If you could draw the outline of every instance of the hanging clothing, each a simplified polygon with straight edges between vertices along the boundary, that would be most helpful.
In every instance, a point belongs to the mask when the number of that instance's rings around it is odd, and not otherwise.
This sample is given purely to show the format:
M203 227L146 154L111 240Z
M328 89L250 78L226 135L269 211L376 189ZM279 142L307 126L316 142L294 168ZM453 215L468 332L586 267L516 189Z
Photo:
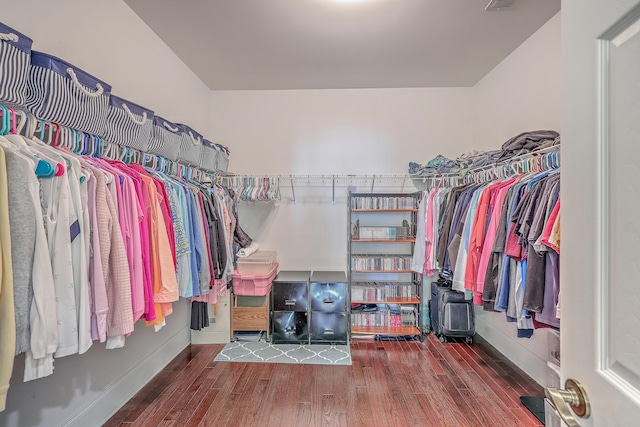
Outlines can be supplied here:
M233 197L219 186L203 186L199 183L119 161L81 156L63 147L54 148L34 138L11 135L0 138L1 162L0 183L6 191L6 215L7 225L0 241L2 253L1 314L0 336L3 340L0 376L0 398L4 399L14 355L25 352L24 382L53 374L55 358L86 352L95 340L105 343L108 349L123 347L138 318L144 318L147 325L160 329L173 310L172 303L182 296L202 295L204 304L214 303L226 291L233 269L231 246L235 236L246 242L251 240L238 226Z
M32 171L33 165L29 164L28 160L9 150L5 150L7 180L12 183L8 188L8 200L12 263L16 337L15 354L21 354L30 349L31 333L29 326L29 313L33 298L33 275L32 262L35 252L36 236L36 223L41 218L39 214L34 208L31 197L25 196L30 194L30 177L35 177Z
M6 399L15 356L16 340L16 330L13 287L13 276L11 252L11 243L9 213L8 183L5 152L0 147L0 280L0 340L1 344L0 349L0 412L6 408Z
M433 189L425 194L418 212L418 238L424 237L424 243L418 239L411 266L416 272L422 262L423 272L432 274L441 269L441 274L451 273L452 289L464 292L485 310L505 312L506 319L516 323L519 337L530 337L536 327L560 326L557 314L559 275L557 252L552 247L554 225L559 224L559 174L555 172L542 172L513 178L497 179L480 184L467 184L447 189ZM435 262L431 262L430 244L434 247Z

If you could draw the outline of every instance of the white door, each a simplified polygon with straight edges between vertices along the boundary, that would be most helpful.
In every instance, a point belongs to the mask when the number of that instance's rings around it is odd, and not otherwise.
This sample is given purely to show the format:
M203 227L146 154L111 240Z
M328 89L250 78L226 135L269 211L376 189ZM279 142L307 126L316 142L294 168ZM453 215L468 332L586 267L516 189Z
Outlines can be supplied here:
M588 419L576 418L581 426L640 426L640 0L562 0L563 100L562 148L561 277L561 366L562 382L570 378L582 384L591 402L591 415Z

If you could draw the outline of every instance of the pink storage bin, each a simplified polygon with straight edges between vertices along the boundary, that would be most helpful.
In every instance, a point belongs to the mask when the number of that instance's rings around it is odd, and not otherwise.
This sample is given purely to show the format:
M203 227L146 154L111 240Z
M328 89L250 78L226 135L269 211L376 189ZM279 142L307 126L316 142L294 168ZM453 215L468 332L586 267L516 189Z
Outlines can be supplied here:
M273 281L277 275L279 263L275 263L267 275L246 275L235 272L232 276L233 293L236 295L247 296L263 296L268 294L271 289Z

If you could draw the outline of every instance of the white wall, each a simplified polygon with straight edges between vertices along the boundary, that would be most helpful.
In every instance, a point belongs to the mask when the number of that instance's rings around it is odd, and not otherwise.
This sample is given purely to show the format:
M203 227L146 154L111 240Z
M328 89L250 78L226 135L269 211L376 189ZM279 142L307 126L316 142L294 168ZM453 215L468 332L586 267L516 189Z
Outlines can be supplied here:
M481 80L473 89L473 137L474 145L485 146L492 143L495 148L510 137L526 130L549 129L561 132L561 68L560 13L558 13L508 57ZM532 339L520 339L516 337L516 324L506 322L503 314L484 312L480 309L476 311L477 315L477 329L479 333L532 377L542 384L546 384L547 336L547 330L536 330Z
M559 16L553 19L473 88L447 88L303 91L237 91L212 93L122 1L76 0L32 0L4 3L2 21L35 39L35 48L64 58L114 85L114 93L146 106L173 121L185 122L232 149L230 170L242 173L405 173L409 160L423 163L438 154L454 156L467 150L495 148L515 133L536 128L559 129L560 64L559 53ZM22 385L19 357L5 412L0 413L0 425L97 425L124 402L189 342L188 307L184 302L177 304L166 328L156 334L139 323L124 349L107 351L97 344L85 355L57 359L54 376ZM241 205L241 223L264 248L278 250L282 269L344 269L346 265L346 188L336 188L337 200L332 205L330 184L312 187L296 187L296 205L292 201L292 191L284 187L281 204ZM541 383L544 379L540 366L544 351L540 333L531 341L517 340L501 316L481 313L477 318L480 332Z
M137 16L124 2L92 0L30 1L2 2L2 22L30 36L34 41L34 48L63 58L113 85L113 93L153 109L168 119L187 123L205 134L209 134L210 104L210 91ZM157 334L139 322L123 349L107 351L97 342L86 355L68 357L56 360L54 374L47 378L21 385L21 357L16 358L13 380L8 394L7 409L0 414L0 426L70 425L87 426L99 425L125 402L190 342L190 332L188 327L189 305L184 301L174 304L174 312L167 320L167 326Z
M215 140L232 147L230 170L239 173L405 173L409 161L424 162L439 154L453 157L471 149L495 149L512 136L524 131L539 129L560 130L560 18L559 13L472 88L455 88L281 91L213 91L212 96L212 134ZM266 249L277 250L282 269L346 269L346 187L337 188L336 204L332 204L332 185L295 188L296 204L292 203L292 192L288 186L282 189L283 201L277 204L242 204L240 210L241 225ZM517 339L515 325L506 323L503 315L478 310L478 332L541 384L546 382L547 331L539 331L530 339Z
M411 160L423 163L440 153L453 156L471 147L472 133L471 88L431 88L421 89L293 90L289 91L216 91L212 93L212 134L215 140L231 147L230 170L239 173L287 173L310 174L349 173L364 174L387 173L406 173ZM282 187L282 201L277 204L242 204L239 210L241 223L262 247L278 251L281 269L347 269L347 231L346 186L337 187L335 206L332 202L332 183L328 181L323 185L308 187L300 185L295 188L296 204L292 200L292 192L288 183ZM375 191L385 190L377 183ZM415 190L407 183L405 190Z
M561 57L560 34L560 13L558 13L473 87L473 143L480 146L490 145L496 148L511 137L524 131L541 129L560 130L561 122Z

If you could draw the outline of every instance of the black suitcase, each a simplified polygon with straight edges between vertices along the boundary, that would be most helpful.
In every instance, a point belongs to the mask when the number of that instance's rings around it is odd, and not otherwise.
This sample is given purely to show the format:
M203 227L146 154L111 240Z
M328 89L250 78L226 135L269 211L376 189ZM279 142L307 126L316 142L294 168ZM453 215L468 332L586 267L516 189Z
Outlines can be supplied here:
M443 343L447 341L447 337L458 338L464 338L467 343L472 344L475 331L475 322L473 301L465 299L464 293L452 290L450 286L450 281L440 279L438 282L432 282L431 287L430 316L432 329L434 333L439 339Z

